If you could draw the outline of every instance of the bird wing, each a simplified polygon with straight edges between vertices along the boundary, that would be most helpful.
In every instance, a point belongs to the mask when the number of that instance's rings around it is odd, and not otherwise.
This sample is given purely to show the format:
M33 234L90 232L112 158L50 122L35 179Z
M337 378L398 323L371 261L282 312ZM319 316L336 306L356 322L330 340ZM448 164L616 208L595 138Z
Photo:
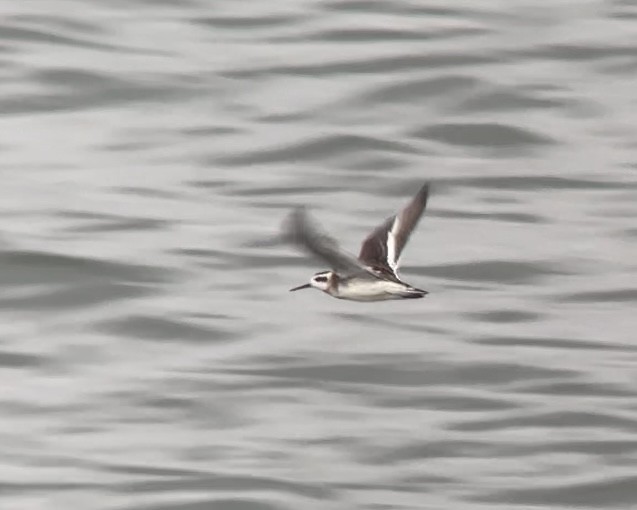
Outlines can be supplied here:
M430 188L429 183L425 183L418 192L406 206L394 216L387 219L372 232L364 241L358 259L367 266L376 267L382 270L389 270L396 276L401 254L411 234L418 222L426 206Z
M284 226L284 232L285 238L329 265L332 269L347 274L363 273L373 277L378 277L369 271L362 263L353 256L340 249L337 242L323 231L316 222L312 220L304 207L299 207L292 212Z

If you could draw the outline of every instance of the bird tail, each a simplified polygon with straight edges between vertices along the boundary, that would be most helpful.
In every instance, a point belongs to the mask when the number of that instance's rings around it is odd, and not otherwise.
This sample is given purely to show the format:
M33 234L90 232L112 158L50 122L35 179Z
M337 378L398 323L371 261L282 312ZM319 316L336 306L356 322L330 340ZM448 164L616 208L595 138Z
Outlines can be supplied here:
M428 294L430 292L420 289L415 288L411 288L401 293L402 298L421 298Z

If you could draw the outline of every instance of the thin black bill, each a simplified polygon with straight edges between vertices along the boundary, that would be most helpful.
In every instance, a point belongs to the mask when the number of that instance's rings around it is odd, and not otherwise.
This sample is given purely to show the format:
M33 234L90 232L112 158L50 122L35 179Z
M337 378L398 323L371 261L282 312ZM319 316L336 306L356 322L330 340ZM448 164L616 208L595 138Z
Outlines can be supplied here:
M312 286L309 284L310 283L306 284L290 289L290 291L295 291L303 289L309 288Z

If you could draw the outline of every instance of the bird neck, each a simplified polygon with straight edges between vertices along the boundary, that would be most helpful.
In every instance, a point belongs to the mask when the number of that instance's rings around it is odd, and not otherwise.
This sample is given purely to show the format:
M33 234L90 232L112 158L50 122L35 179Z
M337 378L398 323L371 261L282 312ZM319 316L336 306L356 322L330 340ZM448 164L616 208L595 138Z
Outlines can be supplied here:
M328 293L333 295L338 293L338 289L340 284L342 280L340 276L336 272L332 272L332 273L329 280L329 285L327 291Z

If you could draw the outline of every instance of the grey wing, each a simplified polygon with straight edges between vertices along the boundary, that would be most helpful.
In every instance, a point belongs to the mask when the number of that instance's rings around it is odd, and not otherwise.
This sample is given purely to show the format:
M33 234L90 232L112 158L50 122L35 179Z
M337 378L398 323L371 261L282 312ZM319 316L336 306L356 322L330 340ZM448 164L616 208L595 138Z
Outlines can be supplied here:
M429 183L425 183L418 192L406 206L394 216L387 219L370 234L363 242L359 256L359 260L364 264L373 267L389 269L395 274L398 268L400 256L411 234L418 222L426 206L429 194L430 187Z
M327 264L334 270L349 274L364 272L373 276L364 265L353 256L341 250L335 240L323 232L320 228L309 216L305 208L297 208L290 215L284 226L284 234L286 239L302 248Z

